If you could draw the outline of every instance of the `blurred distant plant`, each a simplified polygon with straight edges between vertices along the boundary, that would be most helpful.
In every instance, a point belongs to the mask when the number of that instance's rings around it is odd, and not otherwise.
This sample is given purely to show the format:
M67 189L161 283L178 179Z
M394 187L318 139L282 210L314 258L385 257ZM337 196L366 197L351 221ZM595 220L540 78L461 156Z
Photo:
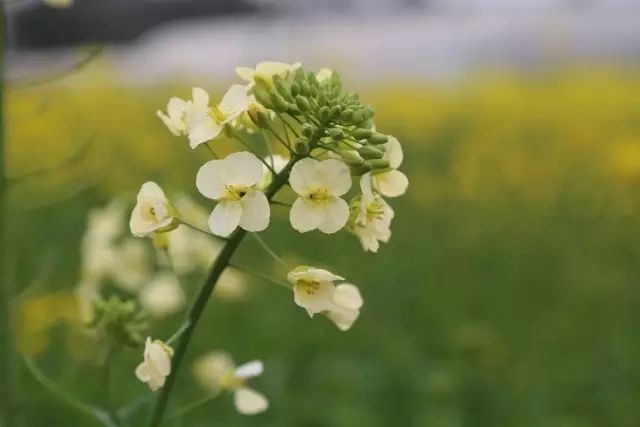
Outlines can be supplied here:
M243 285L233 276L237 270L291 289L295 303L310 315L323 314L345 332L358 318L363 302L359 289L340 276L320 268L303 265L292 268L257 234L270 224L272 207L289 208L290 225L302 234L316 229L330 235L344 228L358 238L364 250L374 252L391 237L390 224L395 213L383 197L398 197L407 190L408 178L397 170L402 161L402 148L397 139L377 131L373 122L374 110L360 101L357 94L344 91L339 75L325 68L317 73L307 71L299 64L290 65L276 62L262 62L254 68L237 68L246 85L233 84L218 104L212 106L207 91L194 87L191 99L170 98L166 111L156 113L172 134L187 137L191 148L204 147L213 158L199 169L195 184L200 194L216 202L210 215L186 196L170 198L158 184L150 181L142 184L128 224L132 235L139 238L149 238L148 243L124 235L123 219L126 206L121 200L114 200L104 208L91 212L82 245L82 272L76 292L82 317L97 340L106 340L105 369L109 372L113 354L121 347L144 347L143 360L135 370L137 378L159 393L149 425L158 427L165 417L169 398L192 336L212 292L222 298L241 297ZM245 385L248 379L262 374L263 364L256 360L236 368L228 355L218 352L201 359L194 367L195 375L209 393L201 400L169 413L168 417L179 416L217 396L222 389L232 391L238 412L253 415L268 409L268 398ZM171 316L184 308L187 293L180 279L187 273L209 267L209 273L186 312L185 320L170 338L163 340L147 337L155 319ZM266 252L287 272L287 281L274 279L231 261L248 231ZM109 407L93 414L107 425L126 425L128 410ZM245 149L220 158L216 141L225 137L238 141ZM359 190L347 200L355 176L359 181ZM37 378L44 376L31 361L28 365ZM258 155L257 144L263 144L268 156Z

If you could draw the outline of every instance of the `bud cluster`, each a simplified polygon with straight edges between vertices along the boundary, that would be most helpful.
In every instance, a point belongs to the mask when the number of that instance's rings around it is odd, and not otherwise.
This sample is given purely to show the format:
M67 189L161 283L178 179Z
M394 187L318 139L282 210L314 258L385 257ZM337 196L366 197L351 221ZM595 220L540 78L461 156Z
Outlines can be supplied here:
M94 316L89 326L89 328L121 344L132 347L137 347L144 341L145 333L149 326L146 316L139 308L134 300L123 300L116 296L112 296L107 299L98 299L94 301Z
M389 163L384 157L385 151L384 144L388 142L388 137L373 130L373 122L374 110L369 106L362 103L356 93L344 92L340 76L332 71L330 76L319 79L315 73L306 71L300 67L285 75L274 75L272 81L257 79L252 92L258 102L267 108L279 113L285 113L297 118L300 124L300 135L293 147L297 154L304 155L315 149L324 149L337 155L350 167L352 174L358 176L370 171L386 171L389 167ZM260 117L256 114L254 121L258 126L266 126L266 117Z

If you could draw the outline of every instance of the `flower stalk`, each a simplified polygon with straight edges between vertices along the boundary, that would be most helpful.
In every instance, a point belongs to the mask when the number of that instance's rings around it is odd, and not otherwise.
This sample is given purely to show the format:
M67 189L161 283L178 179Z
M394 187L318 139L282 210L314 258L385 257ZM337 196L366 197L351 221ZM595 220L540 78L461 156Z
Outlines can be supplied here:
M247 232L243 228L238 228L232 234L215 260L206 279L200 289L193 303L189 309L185 320L181 328L183 331L175 348L175 352L172 361L171 375L168 376L166 382L157 399L151 417L149 427L159 427L162 422L175 381L195 329L218 281L225 269L230 265L232 256L240 245ZM268 200L272 199L275 195L287 182L292 167L300 159L294 156L281 172L275 176L265 194Z

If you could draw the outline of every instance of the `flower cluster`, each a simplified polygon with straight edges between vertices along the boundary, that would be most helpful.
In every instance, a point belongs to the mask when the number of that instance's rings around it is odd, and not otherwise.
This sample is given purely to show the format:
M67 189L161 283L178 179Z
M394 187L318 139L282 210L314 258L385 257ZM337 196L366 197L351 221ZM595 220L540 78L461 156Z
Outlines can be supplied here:
M211 290L229 266L229 260L247 233L253 233L268 253L282 265L287 266L257 233L270 227L273 206L289 208L288 217L292 228L302 234L315 230L330 235L344 229L357 236L364 251L377 252L381 242L389 242L394 211L385 199L401 196L408 188L408 178L398 170L403 160L402 147L396 138L376 131L373 108L361 102L357 94L345 92L339 74L325 68L317 72L306 71L300 63L261 62L255 68L241 67L235 70L244 83L232 85L217 104L203 88L193 88L191 99L170 98L165 112L158 111L158 116L173 135L187 138L191 148L205 147L212 158L199 168L194 184L202 196L214 202L210 215L201 215L209 231L194 225L168 198L157 184L149 181L141 186L130 220L130 230L135 237L150 237L158 247L165 249L175 270L201 258L194 253L181 260L180 255L207 245L179 236L183 231L195 229L211 235L203 237L224 239L210 273L189 313L189 321L167 342L147 339L143 361L136 370L136 376L153 390L162 388L168 375L172 375L172 348L167 344L179 338L178 347L183 351L192 334L179 335L195 326ZM363 301L359 288L326 269L306 266L287 269L287 286L292 290L294 302L312 317L322 313L342 331L350 329L359 316ZM210 392L233 391L236 408L243 414L255 414L267 410L268 402L263 395L247 387L247 380L263 373L263 363L256 361L237 367L226 353L214 352L199 359L194 366L195 377ZM177 291L175 276L164 273L150 282L139 297L144 304L154 306L162 313L175 312L185 301L184 294ZM244 148L221 158L217 154L216 139L236 139ZM287 186L293 191L280 191Z

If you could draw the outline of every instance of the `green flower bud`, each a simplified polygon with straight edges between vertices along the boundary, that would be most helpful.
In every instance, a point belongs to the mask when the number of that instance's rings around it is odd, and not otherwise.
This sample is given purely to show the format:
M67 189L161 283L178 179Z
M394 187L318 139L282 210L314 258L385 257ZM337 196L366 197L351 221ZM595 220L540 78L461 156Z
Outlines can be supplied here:
M326 93L320 93L317 99L317 102L319 106L325 106L327 103L327 98L325 94Z
M115 296L111 296L108 300L102 299L96 300L94 303L95 315L89 327L108 338L127 346L135 347L144 341L144 337L149 325L147 319L137 305L134 300L123 300Z
M282 78L281 77L276 75L273 78L274 85L277 92L280 95L288 102L293 102L293 98L291 94L287 88Z
M307 123L306 123L302 125L301 130L302 135L306 137L311 138L316 131L316 127L314 125Z
M327 130L327 132L332 139L336 140L340 140L344 138L344 133L341 129L335 128L331 128Z
M374 115L375 114L374 110L370 106L366 106L362 111L364 116L364 119L367 120L371 119Z
M253 104L249 106L247 113L251 120L258 128L267 129L269 128L269 119L267 114L265 110L256 104Z
M357 140L367 139L371 137L372 135L372 131L368 129L359 128L361 129L356 129L352 132L352 136Z
M353 123L359 123L363 121L364 120L364 116L361 110L360 110L353 112L351 119Z
M368 138L368 142L373 145L379 145L388 142L388 138L387 136L382 134L377 133L372 135L372 136Z
M330 116L330 111L328 107L326 106L324 106L320 108L318 114L319 114L319 118L321 122L325 123L329 121L331 117Z
M311 88L308 82L304 80L300 82L301 93L304 95L310 95L311 93Z
M364 164L364 160L359 154L356 150L346 150L340 152L340 157L341 155L343 161L348 165L360 165Z
M280 94L276 93L271 93L271 100L274 108L272 108L276 111L286 112L289 108L289 104L287 102Z
M339 105L335 105L330 108L330 116L333 118L335 118L339 117L342 110L342 107Z
M371 165L367 163L363 163L361 164L353 165L349 165L350 171L352 176L361 176L368 172L372 169Z
M346 122L351 122L352 117L353 113L353 110L349 109L343 110L340 116L341 120L342 120Z
M295 98L300 92L301 91L300 86L297 82L293 82L291 85L291 88L290 88L292 96Z
M294 149L297 154L300 155L306 155L309 151L309 140L305 137L301 137L296 140L296 141L294 145Z
M369 161L373 169L380 169L389 168L390 165L388 160L384 159L375 159Z
M294 73L294 80L299 84L303 81L305 80L305 73L302 68L297 68Z
M300 111L305 112L311 110L311 106L309 102L306 98L301 95L297 95L295 99L296 104Z
M384 152L374 147L369 146L365 146L358 149L358 153L364 158L369 160L374 159L380 159L384 156Z
M271 109L273 106L269 93L270 92L258 86L255 86L252 88L252 92L257 101L265 107Z

